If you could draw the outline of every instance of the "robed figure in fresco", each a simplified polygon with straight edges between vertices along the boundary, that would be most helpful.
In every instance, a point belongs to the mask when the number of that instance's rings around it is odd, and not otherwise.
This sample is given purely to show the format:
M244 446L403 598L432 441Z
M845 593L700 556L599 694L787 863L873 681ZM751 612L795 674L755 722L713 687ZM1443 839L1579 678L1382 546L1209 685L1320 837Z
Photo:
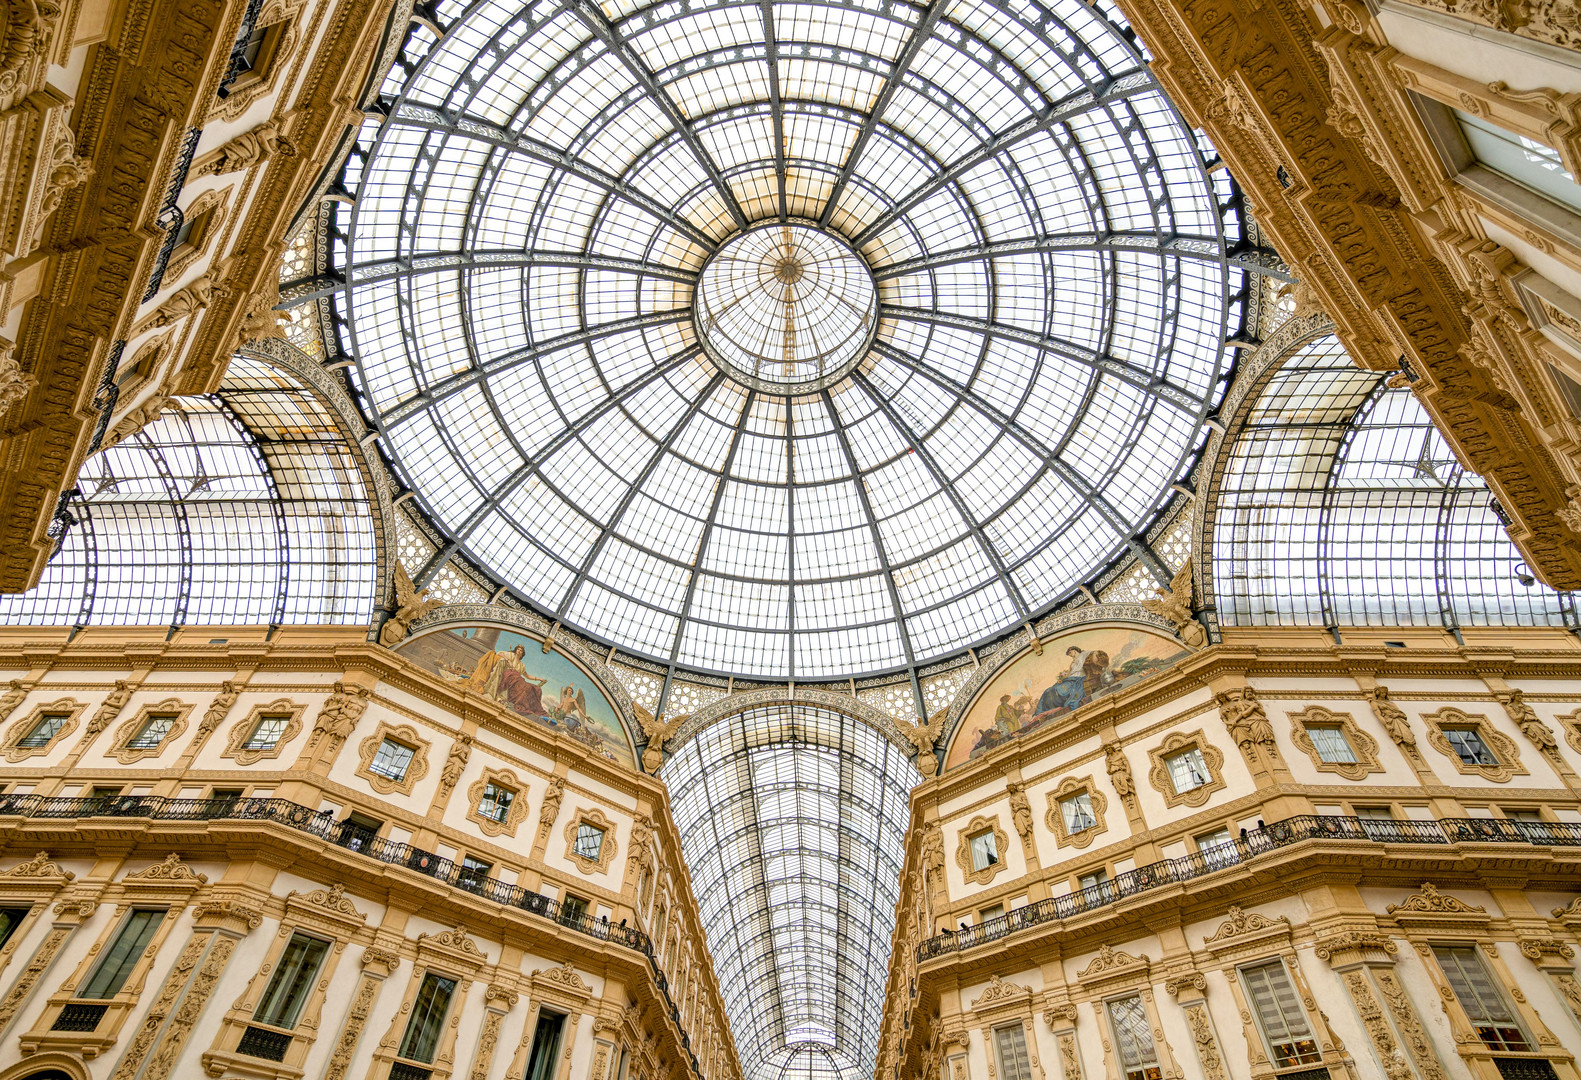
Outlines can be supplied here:
M467 682L468 688L490 699L504 703L520 714L545 715L542 690L546 680L529 675L524 664L525 648L519 644L508 652L492 651L481 656Z
M1065 651L1071 662L1066 671L1058 677L1057 681L1043 692L1037 704L1034 722L1058 710L1073 710L1090 700L1095 692L1114 680L1109 670L1110 658L1106 651L1094 649L1086 650L1072 645Z

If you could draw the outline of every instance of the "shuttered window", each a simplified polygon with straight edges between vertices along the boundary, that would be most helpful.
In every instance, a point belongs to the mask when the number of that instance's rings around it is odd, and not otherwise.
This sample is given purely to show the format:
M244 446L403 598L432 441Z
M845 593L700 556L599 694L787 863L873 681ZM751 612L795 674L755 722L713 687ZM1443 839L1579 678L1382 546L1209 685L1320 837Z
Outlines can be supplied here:
M1481 1040L1490 1049L1524 1052L1532 1049L1519 1024L1474 947L1458 945L1435 945L1432 950L1452 989Z
M1107 1002L1107 1008L1125 1080L1162 1080L1150 1024L1144 1003L1139 995Z
M1282 961L1277 959L1241 969L1241 976L1275 1066L1281 1068L1295 1065L1321 1063L1321 1056L1290 978Z
M1032 1075L1024 1027L1020 1023L995 1029L994 1034L998 1059L998 1072L1001 1080L1032 1080Z

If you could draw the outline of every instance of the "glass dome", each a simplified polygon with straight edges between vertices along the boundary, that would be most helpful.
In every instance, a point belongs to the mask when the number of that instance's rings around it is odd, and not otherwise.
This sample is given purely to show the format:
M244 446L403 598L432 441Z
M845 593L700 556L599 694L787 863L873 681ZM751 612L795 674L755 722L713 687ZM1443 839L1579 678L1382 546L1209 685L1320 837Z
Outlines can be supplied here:
M354 200L333 229L340 345L387 457L447 542L418 581L459 553L521 601L586 634L661 663L725 674L805 680L904 670L992 638L1061 602L1140 541L1190 463L1223 390L1225 337L1236 332L1248 274L1237 261L1239 201L1228 177L1160 91L1129 31L1106 4L939 0L933 3L543 2L526 5L441 2L410 35L348 162L344 183Z

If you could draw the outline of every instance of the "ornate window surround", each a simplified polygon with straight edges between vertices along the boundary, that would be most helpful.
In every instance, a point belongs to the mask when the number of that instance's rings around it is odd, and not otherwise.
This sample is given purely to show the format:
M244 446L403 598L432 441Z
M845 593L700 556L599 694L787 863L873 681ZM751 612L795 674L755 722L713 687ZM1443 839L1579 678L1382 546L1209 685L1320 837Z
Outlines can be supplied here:
M617 853L617 846L614 823L599 810L579 807L572 815L564 830L566 842L566 858L586 875L606 874ZM578 828L584 823L603 830L599 855L596 859L588 858L575 851Z
M1378 742L1360 728L1350 713L1334 712L1319 705L1311 705L1302 711L1287 714L1291 722L1291 739L1310 758L1317 771L1336 774L1348 780L1359 781L1369 774L1385 771L1378 758ZM1308 729L1315 727L1339 728L1357 760L1353 762L1327 762L1320 756Z
M426 1063L436 1078L448 1076L450 1071L448 1064L454 1061L455 1042L459 1028L455 1020L464 1014L470 990L480 971L489 961L488 957L470 937L465 927L458 925L454 929L418 936L417 955L399 1007L390 1021L390 1027L378 1044L367 1072L367 1076L386 1076L395 1062L399 1060L396 1052L410 1015L413 1003L426 975L430 972L455 981L456 989L448 1007L447 1017L431 1063Z
M1159 744L1148 751L1151 762L1148 781L1163 796L1166 807L1172 808L1178 805L1197 807L1205 804L1214 792L1222 790L1227 786L1222 773L1224 754L1208 740L1202 728L1192 732L1176 732L1169 735ZM1198 749L1209 772L1208 782L1182 793L1176 791L1166 759L1194 748Z
M481 776L468 789L469 806L467 819L489 837L500 836L514 837L528 813L528 786L510 769L486 767ZM490 783L513 790L514 795L504 822L481 814L481 801Z
M1577 753L1581 753L1581 708L1568 714L1556 715L1555 719L1559 724L1568 743Z
M209 1050L201 1055L202 1064L210 1076L228 1072L257 1080L271 1080L283 1071L300 1076L302 1063L318 1035L323 1005L344 950L366 926L366 917L337 886L303 893L292 891L285 898L285 914L259 968L225 1016ZM324 963L290 1033L293 1038L281 1062L270 1062L234 1052L248 1027L255 1026L278 1032L286 1030L256 1023L252 1017L283 951L297 931L330 942Z
M75 730L87 705L69 697L36 704L29 713L9 725L4 740L0 745L8 762L15 763L30 757L46 755ZM20 747L20 743L46 713L68 713L69 717L59 730L43 747Z
M1518 747L1514 740L1498 731L1486 715L1467 713L1457 708L1447 706L1433 713L1422 713L1428 744L1450 759L1460 774L1480 776L1494 783L1505 783L1517 775L1528 775L1529 771L1520 761ZM1456 752L1445 734L1446 728L1468 728L1474 730L1499 761L1495 766L1467 765Z
M432 743L421 738L416 729L409 724L394 725L381 721L376 730L359 743L359 765L354 775L366 780L377 793L411 795L417 783L428 773L428 754ZM371 765L380 747L386 738L413 749L413 757L403 777L398 781L371 770Z
M974 817L963 829L959 830L956 860L962 871L966 882L985 885L990 883L998 873L1008 868L1008 834L1000 824L997 816L979 816ZM973 869L970 845L971 838L989 830L994 834L998 860L982 869Z
M272 92L292 60L297 45L301 38L301 28L304 0L272 0L261 8L255 24L259 28L268 28L290 20L270 50L263 75L249 80L245 74L224 100L217 99L209 115L211 121L235 121L254 103Z
M111 744L104 752L104 756L114 758L122 764L130 764L148 757L158 757L187 729L187 717L194 707L194 703L186 703L172 697L158 702L143 704L133 716L118 726ZM175 719L158 744L152 747L134 748L128 745L139 733L152 715L174 714Z
M26 1055L51 1050L73 1050L90 1059L114 1045L124 1024L141 999L156 957L188 906L207 883L207 877L192 871L174 852L163 861L126 875L110 889L114 891L115 915L100 931L99 937L49 999L32 1027L19 1040ZM92 1032L56 1032L52 1028L61 1011L75 999L75 991L96 967L104 949L121 930L129 913L135 908L164 908L165 915L119 991L113 997L93 1001L107 1007Z
M210 215L194 241L182 245L173 252L167 264L166 279L173 282L188 268L206 254L213 246L225 222L229 200L235 185L230 185L223 188L211 189L201 192L183 212L184 220L190 220L204 214Z
M1106 831L1105 812L1107 808L1107 798L1097 787L1091 774L1083 777L1068 777L1062 780L1057 787L1047 793L1048 808L1045 822L1056 838L1057 848L1070 847L1080 849L1089 846L1097 836ZM1067 830L1061 803L1064 799L1084 792L1088 795L1095 823L1086 829L1073 833Z
M278 698L271 702L254 705L246 715L230 727L225 748L220 757L235 760L239 766L248 766L259 761L278 758L289 743L299 735L303 727L302 717L307 707L306 703L298 703L286 698ZM262 717L268 715L289 715L285 730L271 749L244 749L245 744L251 737Z
M541 1008L546 1006L564 1015L564 1042L569 1044L580 1023L583 1014L597 1008L593 1001L592 988L577 972L569 960L557 967L533 970L524 987L529 999L520 1041L511 1063L502 1075L512 1077L525 1075L527 1058ZM564 1076L570 1057L568 1045L567 1055L556 1071L556 1076Z

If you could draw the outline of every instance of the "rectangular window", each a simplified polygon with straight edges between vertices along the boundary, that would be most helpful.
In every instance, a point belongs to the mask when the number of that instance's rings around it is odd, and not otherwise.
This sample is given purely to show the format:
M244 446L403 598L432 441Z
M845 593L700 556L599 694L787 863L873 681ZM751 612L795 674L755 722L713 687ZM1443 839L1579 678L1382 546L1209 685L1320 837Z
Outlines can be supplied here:
M127 743L127 749L158 749L177 719L176 714L151 714L145 721L139 730Z
M254 1016L256 1022L284 1029L294 1028L319 972L328 949L328 942L300 933L294 933L281 955Z
M1162 1075L1145 1006L1139 995L1107 1002L1107 1008L1125 1080L1161 1080Z
M41 716L28 733L19 741L18 746L22 748L41 748L47 746L69 720L69 714L48 713Z
M1005 1080L1033 1080L1024 1026L1018 1023L997 1028L993 1031L998 1061L998 1075Z
M1165 758L1171 780L1177 794L1182 794L1207 784L1211 777L1199 748L1194 747Z
M539 1013L533 1036L533 1043L525 1074L525 1080L553 1080L558 1062L565 1015L543 1007Z
M1083 791L1075 793L1060 800L1061 811L1067 833L1072 834L1078 833L1095 826L1096 819L1092 809L1089 792Z
M561 912L563 917L571 921L579 920L587 915L588 900L571 894L566 894L561 901Z
M1566 169L1558 152L1547 145L1507 130L1481 118L1455 109L1454 115L1469 150L1478 162L1520 185L1547 197L1575 212L1581 213L1581 187Z
M100 999L113 997L127 980L167 913L159 909L135 909L128 915L91 977L76 996L85 999Z
M28 908L0 908L0 947L4 946L15 933L28 913Z
M353 851L360 851L371 843L376 837L379 830L382 826L382 822L353 811L340 823L338 842Z
M1330 726L1308 726L1307 732L1312 741L1320 760L1325 763L1354 763L1358 760L1353 749L1341 728Z
M604 830L582 821L578 826L574 847L575 855L591 860L597 860L601 852L605 835Z
M476 859L470 856L464 856L457 882L460 886L474 891L481 888L492 867L492 863Z
M415 749L385 737L369 767L369 771L397 782L404 780L408 769L415 755Z
M433 1060L456 985L454 980L429 972L424 978L413 1003L410 1017L397 1052L399 1057L427 1064Z
M1477 730L1472 728L1444 728L1444 735L1463 764L1470 766L1498 766L1498 760L1488 747Z
M1283 961L1277 959L1241 969L1242 980L1276 1068L1321 1063L1321 1056Z
M980 871L997 864L999 860L996 837L992 829L987 829L969 837L969 844L973 870Z
M252 731L241 747L245 750L264 751L273 750L283 736L290 721L289 715L265 715L260 716Z
M1001 918L1005 915L1005 910L1003 904L997 904L980 910L979 915L979 923L985 923L993 919Z
M1213 865L1227 865L1237 861L1237 853L1235 841L1228 829L1220 829L1194 837L1199 854Z
M1459 945L1433 945L1433 952L1450 986L1467 1015L1478 1036L1489 1049L1529 1053L1532 1047L1474 947Z
M516 792L510 788L489 781L486 786L478 807L478 815L502 824L507 820Z
M1099 869L1090 873L1082 875L1078 878L1078 886L1081 892L1080 899L1088 903L1107 901L1111 896L1111 891L1109 887L1109 877L1105 869Z

